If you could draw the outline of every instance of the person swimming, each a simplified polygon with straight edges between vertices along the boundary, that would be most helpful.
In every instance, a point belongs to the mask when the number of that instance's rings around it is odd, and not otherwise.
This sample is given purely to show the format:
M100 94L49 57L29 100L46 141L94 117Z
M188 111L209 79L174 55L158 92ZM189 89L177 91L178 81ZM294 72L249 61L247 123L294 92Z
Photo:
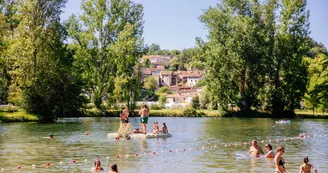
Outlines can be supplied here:
M44 137L42 138L51 139L54 137L53 134L48 135L50 136Z

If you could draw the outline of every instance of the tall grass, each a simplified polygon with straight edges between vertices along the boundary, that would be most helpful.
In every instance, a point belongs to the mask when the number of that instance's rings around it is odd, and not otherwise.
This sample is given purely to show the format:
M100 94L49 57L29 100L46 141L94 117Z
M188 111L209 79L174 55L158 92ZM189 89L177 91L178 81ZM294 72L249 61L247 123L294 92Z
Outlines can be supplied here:
M25 122L34 121L38 121L40 120L39 116L32 114L30 114L23 110L19 110L15 112L0 112L0 121L5 122Z

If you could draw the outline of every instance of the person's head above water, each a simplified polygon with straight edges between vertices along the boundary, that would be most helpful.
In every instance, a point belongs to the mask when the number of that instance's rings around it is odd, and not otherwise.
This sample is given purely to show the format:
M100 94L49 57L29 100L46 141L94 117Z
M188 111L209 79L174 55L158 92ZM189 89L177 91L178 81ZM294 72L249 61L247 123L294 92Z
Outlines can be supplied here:
M267 149L272 150L272 146L268 143L265 145L265 149L266 147Z
M97 157L96 160L94 164L95 167L101 167L101 163L99 159Z
M50 134L49 137L52 138L53 138L53 134Z
M110 170L113 171L118 172L117 166L118 165L114 164L110 166Z
M304 157L303 160L303 161L306 165L309 161L308 157Z
M252 144L255 148L257 145L257 141L256 140L252 140Z

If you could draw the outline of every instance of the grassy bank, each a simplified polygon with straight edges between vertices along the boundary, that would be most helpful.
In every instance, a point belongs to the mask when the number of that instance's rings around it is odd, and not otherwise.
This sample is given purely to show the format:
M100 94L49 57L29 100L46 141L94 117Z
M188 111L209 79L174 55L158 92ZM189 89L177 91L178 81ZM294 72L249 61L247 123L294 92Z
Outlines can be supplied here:
M30 114L25 111L20 109L20 110L13 112L0 112L0 121L5 122L23 122L38 121L40 120L38 115Z
M187 114L186 113L184 109L163 109L161 110L150 110L150 116L159 117L201 117L205 116L214 117L219 117L220 115L218 110L196 110L197 113L193 115L191 113Z
M313 115L313 111L309 110L295 110L295 113L297 117L302 118L312 118L327 119L328 117L328 113L321 113L323 112L315 113Z

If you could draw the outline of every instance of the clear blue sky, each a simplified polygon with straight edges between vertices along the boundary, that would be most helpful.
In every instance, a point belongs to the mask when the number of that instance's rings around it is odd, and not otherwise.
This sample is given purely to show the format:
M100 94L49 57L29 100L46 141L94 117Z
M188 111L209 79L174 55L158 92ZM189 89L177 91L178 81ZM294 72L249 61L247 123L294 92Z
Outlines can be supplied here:
M179 49L179 50L195 46L195 37L201 37L206 39L207 31L201 22L199 22L198 17L203 13L203 9L213 6L219 1L217 0L133 0L134 2L143 4L144 10L144 18L145 22L144 29L144 33L145 43L149 45L152 43L160 44L161 49ZM308 0L308 10L310 10L311 36L315 40L324 44L328 49L328 0ZM62 20L66 20L72 13L79 14L80 12L80 0L68 0L62 16Z

